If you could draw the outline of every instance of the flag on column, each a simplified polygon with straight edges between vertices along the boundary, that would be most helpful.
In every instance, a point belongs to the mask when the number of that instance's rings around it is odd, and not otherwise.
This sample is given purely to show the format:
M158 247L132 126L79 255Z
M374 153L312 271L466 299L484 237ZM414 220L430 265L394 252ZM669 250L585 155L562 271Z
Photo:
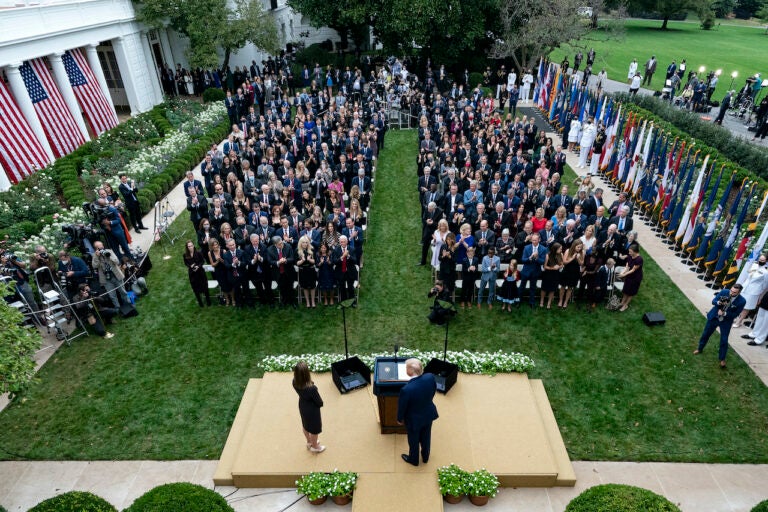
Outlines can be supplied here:
M721 167L720 172L715 183L711 188L709 199L705 203L703 198L709 188L709 184L714 173L715 162L713 162L707 179L702 189L698 205L695 205L690 218L690 226L684 235L682 248L691 254L698 249L699 244L707 229L707 221L708 214L714 201L714 197L720 185L725 165ZM698 223L698 216L703 217L703 222Z
M67 51L63 56L62 60L74 93L93 132L98 135L114 127L119 123L109 99L105 97L101 87L79 48Z
M21 113L11 93L2 79L0 79L0 161L10 182L15 184L36 171L45 167L49 162L49 157L42 145L36 137L27 121Z
M696 151L693 162L689 165L687 174L681 193L677 195L678 199L672 215L667 236L670 236L676 232L681 220L685 206L685 200L688 196L689 189L693 178L698 160L699 151Z
M38 58L23 62L19 69L29 95L41 123L46 136L49 141L55 157L59 158L68 154L84 143L85 139L59 91L44 59Z
M738 208L743 194L748 184L748 180L746 177L742 183L731 206L723 224L709 251L705 265L706 267L710 267L718 262L719 258L724 246L729 232L738 212Z

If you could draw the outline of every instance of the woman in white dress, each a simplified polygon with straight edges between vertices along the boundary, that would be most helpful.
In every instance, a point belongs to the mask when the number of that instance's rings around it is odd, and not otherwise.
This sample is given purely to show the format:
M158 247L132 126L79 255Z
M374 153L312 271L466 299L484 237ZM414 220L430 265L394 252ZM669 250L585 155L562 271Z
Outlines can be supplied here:
M440 263L439 259L441 248L449 231L449 227L448 223L445 219L441 219L438 223L437 228L433 234L432 241L432 250L431 265L435 270L439 269Z
M637 59L633 59L629 66L628 75L628 82L630 82L635 75L637 71L638 67Z
M740 316L733 323L733 327L740 327L748 314L756 309L758 300L768 286L768 264L765 264L768 260L765 255L761 255L757 262L753 263L748 272L748 276L743 285L742 295L746 301L744 308Z
M194 94L194 86L193 82L192 77L189 71L185 71L184 77L183 77L185 85L187 92L190 96Z
M581 132L581 123L577 116L570 122L570 129L568 135L568 151L573 152L578 141L579 141Z

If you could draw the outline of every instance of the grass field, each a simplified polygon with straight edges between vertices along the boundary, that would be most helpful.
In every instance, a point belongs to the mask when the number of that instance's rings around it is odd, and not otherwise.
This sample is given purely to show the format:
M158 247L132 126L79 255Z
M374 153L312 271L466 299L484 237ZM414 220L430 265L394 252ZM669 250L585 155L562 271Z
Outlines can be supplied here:
M596 74L605 66L609 79L626 82L629 63L636 58L642 75L644 63L655 53L658 61L657 69L652 82L653 89L662 89L666 69L673 59L679 64L684 57L687 61L688 70L698 71L700 66L704 66L706 71L723 69L715 94L717 100L724 95L731 81L731 73L735 70L739 73L732 86L738 90L748 76L760 72L763 78L768 77L768 63L764 56L764 48L768 41L765 30L750 26L738 26L720 25L709 31L702 30L697 23L669 21L669 30L660 31L661 20L627 20L626 25L625 39L621 41L607 41L599 32L594 35L597 41L582 41L584 56L592 46L596 52L596 62L592 70ZM576 50L569 45L551 53L551 58L558 63L567 55L572 65Z
M214 459L219 456L248 378L261 375L257 363L266 354L343 351L341 316L337 309L261 311L197 307L180 258L182 243L172 250L173 260L162 261L162 252L153 251L154 268L148 278L151 294L139 302L140 317L117 322L114 339L86 338L60 350L39 373L39 381L22 400L0 413L0 458L95 460L146 459ZM646 276L639 295L627 313L535 310L521 309L511 314L485 310L462 311L450 327L450 347L474 350L513 350L532 356L538 365L531 377L543 379L571 457L578 460L635 460L713 462L768 462L768 438L764 435L768 412L768 393L765 387L733 352L726 372L718 369L715 342L701 358L690 356L704 319L652 261L646 258ZM431 284L429 269L416 266L420 252L418 208L414 183L415 132L390 132L378 171L359 307L348 314L350 346L353 352L388 351L394 343L417 348L441 348L444 330L428 325L426 294ZM644 310L663 310L668 318L666 327L648 328L640 321ZM189 227L183 219L172 226L176 231Z

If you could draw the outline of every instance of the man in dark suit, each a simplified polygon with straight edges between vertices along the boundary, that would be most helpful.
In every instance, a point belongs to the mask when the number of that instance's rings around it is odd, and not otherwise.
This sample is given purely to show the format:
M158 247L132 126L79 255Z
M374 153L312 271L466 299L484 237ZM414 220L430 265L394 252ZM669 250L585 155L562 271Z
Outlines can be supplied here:
M348 238L343 235L339 237L339 245L335 247L331 255L336 280L340 293L340 300L342 301L355 297L354 282L357 278L357 273L355 265L357 261L354 252L349 246Z
M127 210L136 233L140 233L141 229L147 229L143 224L141 215L139 202L137 196L138 188L137 188L134 180L128 181L127 175L123 174L120 174L119 178L121 182L118 188L123 198Z
M370 201L371 183L370 178L365 175L365 170L358 167L358 176L354 177L351 184L353 186L357 186L360 193L360 205L363 210L367 209Z
M443 214L442 210L433 202L430 202L427 207L422 216L422 253L419 265L422 266L426 265L427 256L433 235Z
M188 171L186 174L186 178L183 184L183 188L186 197L190 197L189 189L194 188L199 196L204 195L204 189L202 184L199 180L195 179L192 171Z
M422 363L417 359L412 358L405 361L407 374L411 379L399 392L397 420L400 425L405 424L406 428L409 447L409 453L400 455L404 461L415 466L419 466L419 451L421 451L422 461L427 464L430 455L432 422L439 417L433 400L436 390L436 382L434 377L431 373L424 374Z
M594 215L590 216L587 221L587 225L594 225L595 234L596 236L605 231L609 225L608 219L604 218L605 209L604 205L597 208L597 209Z
M697 355L701 353L708 342L711 335L719 328L720 332L719 360L721 368L726 368L726 363L725 361L728 349L728 339L733 322L741 313L747 301L741 295L742 285L737 283L733 285L730 289L725 289L716 294L712 301L713 307L707 315L707 320L697 348L692 354Z
M552 200L552 207L556 210L561 206L565 207L567 212L570 213L572 210L573 200L568 194L568 187L565 185L563 185L558 195L554 196Z
M632 231L633 225L633 219L628 215L630 208L626 204L618 211L618 215L614 216L609 220L609 224L616 224L617 228L617 231L623 235L625 235L630 231Z
M356 226L352 218L345 218L345 226L341 231L341 235L346 236L349 243L350 251L355 255L355 261L359 264L361 264L362 260L364 240L364 231L360 228Z
M271 279L267 257L266 244L262 244L258 234L252 233L250 237L249 241L244 250L244 260L246 264L248 281L253 284L262 305L273 305L274 299L271 290ZM250 292L246 298L249 305L253 304L251 303Z
M626 206L628 208L628 212L627 216L632 217L634 205L628 198L626 192L621 192L617 200L612 203L609 209L609 215L617 217L622 207Z
M293 250L289 244L284 243L282 237L275 235L272 239L272 244L267 250L267 258L272 269L272 279L277 282L280 293L280 299L283 306L290 306L297 309L296 298L293 289L293 284L295 280L295 275L294 266L295 260Z
M299 238L297 229L289 225L288 217L283 215L280 220L281 226L275 229L273 236L280 236L285 243L291 246L295 253L297 247Z
M222 259L227 271L227 276L233 287L236 304L241 307L246 304L249 290L246 268L246 263L243 251L237 247L234 239L229 239L226 244L226 249L222 255Z
M519 288L521 296L526 284L529 283L529 306L534 309L536 289L536 282L541 274L541 270L546 258L547 252L547 248L540 244L540 236L536 232L530 235L531 243L523 248L522 259L522 269L520 273L520 277Z
M480 229L474 233L475 242L477 249L477 255L481 258L488 254L488 248L495 247L496 241L495 233L491 230L489 228L488 220L481 220L479 223Z
M238 217L237 222L237 226L233 230L234 237L236 244L238 248L243 249L249 244L250 236L256 232L254 226L247 224L245 217Z

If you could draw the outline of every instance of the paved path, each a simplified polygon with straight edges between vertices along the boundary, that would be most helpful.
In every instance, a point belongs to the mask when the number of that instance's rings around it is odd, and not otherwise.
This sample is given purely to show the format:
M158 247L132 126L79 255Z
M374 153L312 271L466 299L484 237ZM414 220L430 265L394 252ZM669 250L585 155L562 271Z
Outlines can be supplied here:
M572 488L503 488L486 509L491 512L562 512L569 501L589 487L606 483L619 483L639 486L663 495L676 504L685 512L748 512L755 504L768 497L764 483L768 477L768 465L693 464L609 462L574 462L578 485ZM128 461L120 462L98 461L76 461L72 462L0 462L0 503L11 512L25 511L44 499L69 490L89 491L101 496L121 510L151 488L169 482L192 482L210 488L217 461ZM230 487L216 487L216 491L223 495L237 512L278 512L289 509L298 512L321 510L344 510L329 502L319 508L311 506L292 489L238 489ZM449 511L466 512L477 510L465 499L460 505L450 506Z

